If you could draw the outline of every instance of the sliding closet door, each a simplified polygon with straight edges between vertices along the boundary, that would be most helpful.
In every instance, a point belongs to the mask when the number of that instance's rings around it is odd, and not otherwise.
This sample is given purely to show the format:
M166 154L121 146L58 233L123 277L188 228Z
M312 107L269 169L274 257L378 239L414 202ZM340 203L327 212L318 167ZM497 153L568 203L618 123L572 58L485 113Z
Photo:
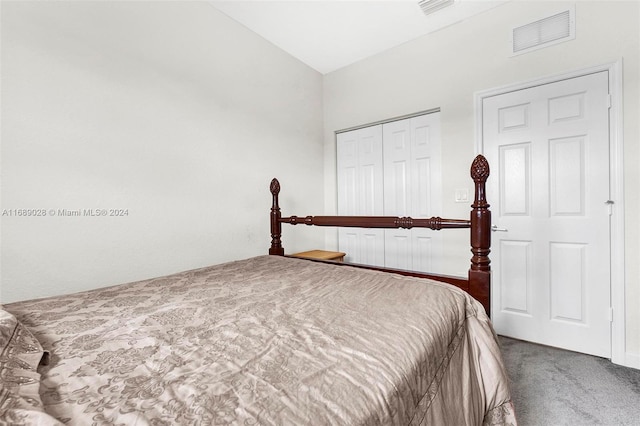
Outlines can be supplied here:
M338 215L359 215L366 216L383 214L383 173L382 150L382 125L369 127L337 134L337 171L338 193ZM384 231L379 229L347 228L339 228L339 250L346 253L345 262L384 266Z
M434 113L383 124L384 214L394 216L410 216L414 218L425 218L441 214L442 184L441 174L440 113ZM385 267L428 272L438 271L442 250L442 233L426 229L393 229L385 231Z
M425 218L441 215L442 189L441 173L440 112L435 112L337 134L338 215L375 215L408 216L415 218ZM442 240L441 233L427 229L395 230L344 228L339 231L339 250L346 253L345 261L418 271L438 272L442 250Z

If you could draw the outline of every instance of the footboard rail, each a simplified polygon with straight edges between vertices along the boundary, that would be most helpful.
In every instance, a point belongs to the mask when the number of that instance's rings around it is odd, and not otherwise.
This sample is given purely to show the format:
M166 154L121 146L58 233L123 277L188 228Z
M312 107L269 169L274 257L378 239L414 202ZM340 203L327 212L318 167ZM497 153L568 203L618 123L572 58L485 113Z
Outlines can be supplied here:
M410 229L416 227L437 230L449 228L471 228L471 220L443 219L439 217L434 217L426 219L416 219L409 217L379 216L311 216L299 217L294 215L289 217L282 217L277 220L282 223L288 223L293 225L300 224L319 226L353 227L376 228L399 228Z

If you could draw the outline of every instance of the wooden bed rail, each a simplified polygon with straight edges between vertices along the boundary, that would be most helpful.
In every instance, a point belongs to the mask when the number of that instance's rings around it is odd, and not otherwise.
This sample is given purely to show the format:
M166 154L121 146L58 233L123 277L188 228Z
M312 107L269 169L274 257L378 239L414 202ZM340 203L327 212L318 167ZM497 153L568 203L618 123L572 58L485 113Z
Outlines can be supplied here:
M401 228L410 229L415 227L428 228L435 230L450 228L471 228L471 220L443 219L439 217L434 217L427 219L414 219L410 217L376 216L309 216L303 217L291 216L278 219L282 223L288 223L293 225L302 224L320 226L354 227L377 228Z
M278 180L274 178L271 182L270 189L272 196L272 204L270 217L271 235L271 246L269 250L270 255L284 255L284 249L281 241L282 223L322 226L375 228L429 228L435 230L458 228L470 228L470 238L472 257L467 280L451 277L407 271L399 271L389 270L407 275L432 278L451 283L465 290L482 303L488 314L490 310L490 287L491 281L489 256L491 243L491 214L486 197L486 181L490 174L489 164L484 156L478 155L474 160L471 166L470 173L475 185L475 192L474 201L471 207L470 220L444 219L437 217L426 219L419 219L408 217L380 216L308 216L300 217L296 216L282 217L278 199L280 184ZM384 270L386 268L374 267L371 269Z

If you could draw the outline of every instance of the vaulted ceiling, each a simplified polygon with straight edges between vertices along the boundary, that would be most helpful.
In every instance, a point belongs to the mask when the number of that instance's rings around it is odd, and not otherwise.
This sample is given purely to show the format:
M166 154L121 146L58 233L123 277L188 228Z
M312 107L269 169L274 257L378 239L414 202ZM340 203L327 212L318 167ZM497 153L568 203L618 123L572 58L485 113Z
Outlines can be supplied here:
M283 1L261 0L232 0L220 1L212 0L209 4L318 71L325 74L406 42L410 40L459 22L472 16L498 6L510 0L456 0L453 4L427 16L422 11L417 0L356 1L346 0L288 0Z

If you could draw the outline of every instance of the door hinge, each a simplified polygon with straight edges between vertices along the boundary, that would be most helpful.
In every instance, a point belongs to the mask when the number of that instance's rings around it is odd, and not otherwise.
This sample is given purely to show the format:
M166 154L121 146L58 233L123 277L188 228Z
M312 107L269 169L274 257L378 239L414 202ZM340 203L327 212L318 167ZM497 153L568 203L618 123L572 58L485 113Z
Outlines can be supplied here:
M612 97L609 93L607 96L607 107L610 108L612 107Z
M613 205L615 204L613 200L608 200L604 203L607 205L609 217L610 216L613 214Z
M613 322L613 308L609 308L608 311L609 321L612 322Z

